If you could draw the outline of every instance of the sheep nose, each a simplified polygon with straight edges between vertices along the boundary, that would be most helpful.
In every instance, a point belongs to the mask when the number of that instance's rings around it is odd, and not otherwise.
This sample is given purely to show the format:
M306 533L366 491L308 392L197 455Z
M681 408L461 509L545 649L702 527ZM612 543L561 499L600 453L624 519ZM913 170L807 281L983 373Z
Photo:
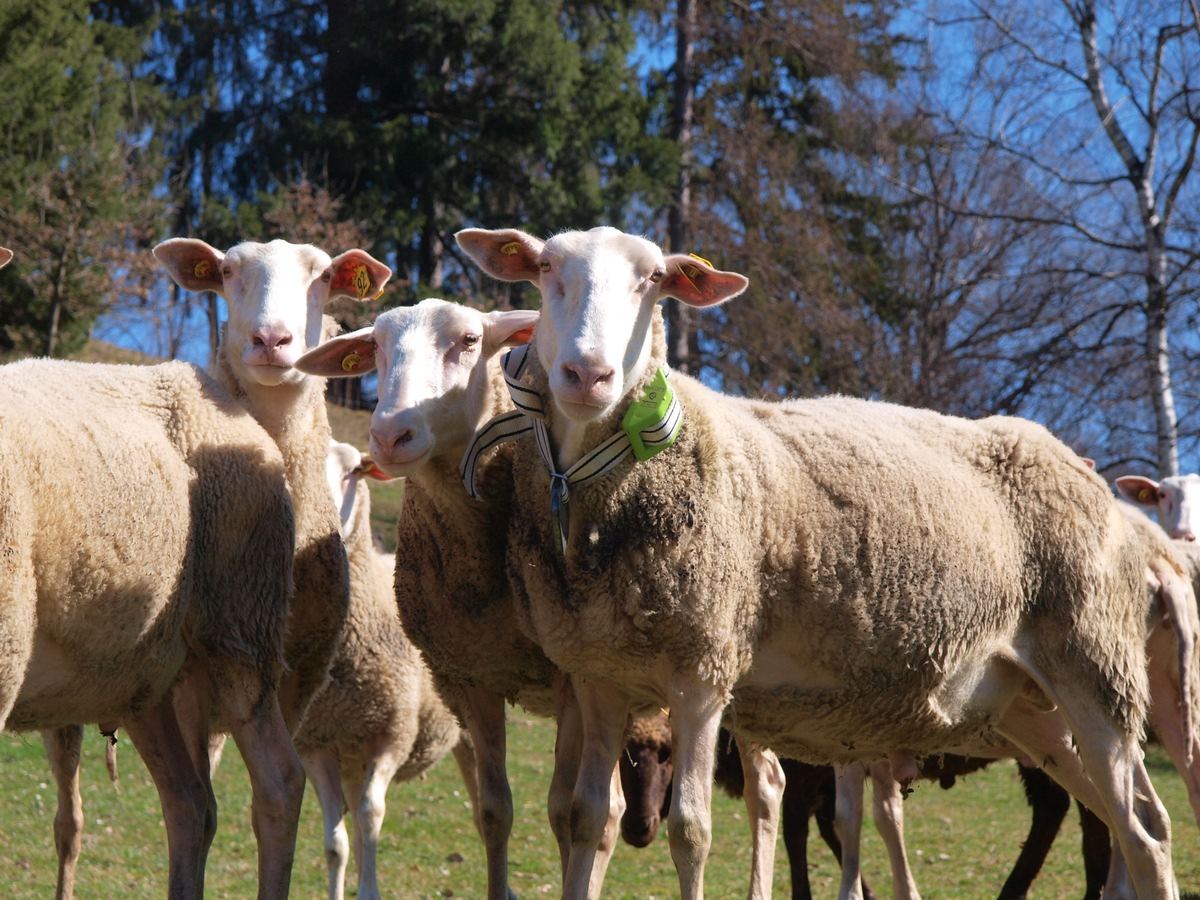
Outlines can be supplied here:
M415 433L410 427L384 433L373 429L369 432L371 439L379 449L381 453L387 454L397 447L402 446L412 441Z
M614 374L614 369L610 366L589 365L585 363L565 362L562 366L564 377L568 384L586 391L590 391L597 386L611 380Z
M293 341L293 336L288 330L279 328L259 328L251 331L251 340L255 347L271 350L289 345Z

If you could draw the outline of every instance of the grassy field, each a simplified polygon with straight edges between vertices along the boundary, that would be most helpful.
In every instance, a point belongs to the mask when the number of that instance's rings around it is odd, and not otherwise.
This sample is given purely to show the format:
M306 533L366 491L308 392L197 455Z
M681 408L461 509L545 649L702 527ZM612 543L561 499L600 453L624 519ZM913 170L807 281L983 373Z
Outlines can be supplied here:
M1005 763L963 779L949 792L931 783L920 783L905 804L908 846L920 888L927 899L994 897L1017 853L1029 818L1014 765ZM447 757L422 780L391 786L380 854L380 886L385 896L401 898L483 897L485 880L483 856L456 765ZM103 765L103 739L93 728L85 738L83 785L86 826L77 893L81 897L153 898L165 895L166 847L156 792L139 758L127 740L120 741L120 788L110 786ZM7 898L42 898L53 895L56 865L51 834L55 795L38 737L5 735L0 741L0 880ZM558 880L557 852L546 821L544 800L552 763L553 728L514 709L510 715L510 764L516 814L510 853L513 888L521 898L556 895ZM244 899L255 894L256 850L249 822L249 786L240 756L230 749L216 777L221 824L208 863L207 896ZM714 797L714 842L706 877L707 895L714 898L745 896L750 850L743 806L721 794ZM619 845L606 882L606 897L643 899L679 896L664 832L658 840L643 851ZM1175 872L1185 896L1200 897L1200 834L1191 820L1181 782L1159 751L1150 749L1151 774L1175 824ZM291 896L305 898L324 897L325 879L319 807L310 789L305 795ZM1034 897L1067 898L1083 893L1078 824L1072 814L1032 892ZM836 897L838 867L814 831L810 849L810 875L817 897ZM865 836L865 871L869 882L888 895L889 875L883 846L869 824ZM789 896L783 845L779 845L775 896Z

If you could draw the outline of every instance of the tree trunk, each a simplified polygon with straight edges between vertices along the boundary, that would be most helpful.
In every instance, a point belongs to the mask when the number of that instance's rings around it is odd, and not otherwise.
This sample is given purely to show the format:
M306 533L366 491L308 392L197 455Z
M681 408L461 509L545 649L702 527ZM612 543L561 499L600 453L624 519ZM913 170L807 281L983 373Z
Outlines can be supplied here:
M675 66L674 99L672 122L672 137L679 146L680 164L675 198L668 215L668 239L671 252L688 252L690 199L693 156L692 144L693 106L695 88L694 51L696 28L696 0L679 0L676 25L677 57ZM668 362L671 367L686 373L693 373L693 345L696 341L694 317L689 307L676 301L665 304L668 344Z

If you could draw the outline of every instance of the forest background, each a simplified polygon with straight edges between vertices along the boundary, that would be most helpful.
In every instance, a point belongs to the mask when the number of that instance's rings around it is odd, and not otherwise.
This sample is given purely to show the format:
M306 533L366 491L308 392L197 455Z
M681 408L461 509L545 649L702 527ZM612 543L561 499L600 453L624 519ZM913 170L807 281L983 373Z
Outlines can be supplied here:
M361 245L397 272L380 302L335 311L345 327L358 327L380 310L436 294L486 307L535 304L532 289L489 282L458 253L452 234L464 226L519 227L536 235L611 223L750 276L747 295L697 316L667 305L672 364L732 393L773 397L848 393L968 415L1019 414L1043 422L1109 476L1135 471L1166 476L1200 463L1200 179L1194 171L1200 130L1200 15L1196 0L883 0L873 3L730 0L110 0L0 0L0 239L17 257L0 275L0 356L72 355L91 339L206 365L219 336L220 301L179 293L154 263L148 249L167 236L197 236L223 250L242 239L312 241L332 253ZM340 400L359 403L358 389L341 390Z

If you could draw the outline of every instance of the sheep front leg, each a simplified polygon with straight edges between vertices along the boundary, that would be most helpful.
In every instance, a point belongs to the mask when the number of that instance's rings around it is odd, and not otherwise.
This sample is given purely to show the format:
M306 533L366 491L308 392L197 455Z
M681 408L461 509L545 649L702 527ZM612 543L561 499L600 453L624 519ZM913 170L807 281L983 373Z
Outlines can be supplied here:
M506 772L506 741L504 697L480 687L470 686L462 688L463 716L473 742L478 770L479 802L476 808L476 824L484 842L487 867L487 897L491 900L508 900L510 893L507 880L507 847L513 821L513 809L511 791Z
M391 745L391 739L376 739L365 779L362 784L355 816L356 845L357 851L356 857L359 870L358 900L381 900L377 880L377 854L380 834L386 811L386 791L402 761L399 753Z
M208 779L207 769L201 772L194 764L179 727L172 701L169 695L150 709L124 717L123 725L153 780L159 795L168 842L168 897L174 900L188 900L203 897L203 876L207 843L205 838L206 820L216 817L209 808L215 802Z
M553 773L547 799L548 818L559 849L560 857L560 874L564 884L569 860L571 844L571 803L578 775L583 743L583 727L578 704L569 677L562 672L555 675L556 701L556 730Z
M841 877L838 900L862 900L861 859L861 838L863 811L863 792L866 773L864 765L856 762L845 765L835 765L836 787L835 822L842 849L841 858Z
M251 690L237 700L248 701L243 707L231 698L227 706L233 714L231 732L245 763L252 788L251 812L253 829L258 845L258 900L288 897L305 779L305 775L275 696L249 698L259 692Z
M695 677L675 676L670 687L670 714L674 762L674 783L668 826L671 852L679 877L682 900L700 900L703 896L704 868L711 843L711 799L717 740L721 716L727 701L725 693Z
M753 846L752 855L752 869L749 896L752 900L759 898L771 898L775 850L780 821L780 813L786 780L781 764L773 751L751 745L744 745L739 741L739 753L742 764L745 785L743 795L751 825Z
M615 772L622 747L630 702L628 696L620 690L572 677L582 728L582 747L570 814L571 845L563 891L563 898L587 898L599 898L603 871L595 871L607 863L601 848L611 821L613 781L620 778Z
M58 861L58 871L55 900L70 900L73 896L77 862L81 848L84 821L79 781L79 768L83 729L82 725L68 725L57 729L43 731L42 735L47 757L57 788L57 809L53 827Z
M349 855L349 842L344 820L345 801L340 779L339 765L332 752L314 751L302 754L301 759L306 773L313 786L319 801L323 818L324 848L328 879L328 897L332 900L343 900L345 877Z

